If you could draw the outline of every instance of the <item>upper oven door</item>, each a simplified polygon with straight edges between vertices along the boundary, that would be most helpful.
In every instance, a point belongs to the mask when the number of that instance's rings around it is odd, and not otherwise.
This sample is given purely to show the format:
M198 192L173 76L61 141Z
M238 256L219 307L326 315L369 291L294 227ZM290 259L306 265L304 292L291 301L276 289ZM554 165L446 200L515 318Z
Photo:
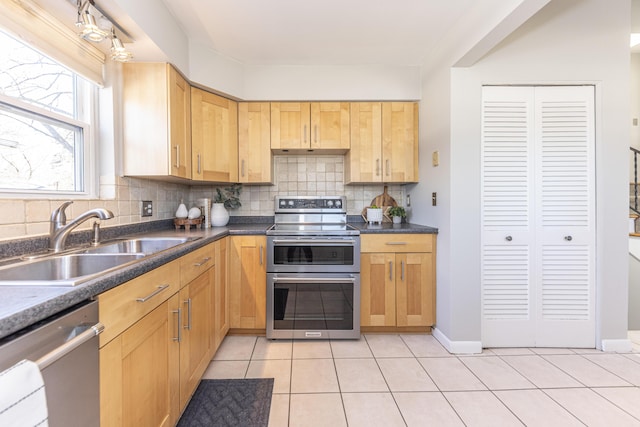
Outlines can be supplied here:
M267 236L267 243L268 252L267 261L267 272L290 272L297 273L316 272L329 273L346 272L355 273L360 272L360 236Z

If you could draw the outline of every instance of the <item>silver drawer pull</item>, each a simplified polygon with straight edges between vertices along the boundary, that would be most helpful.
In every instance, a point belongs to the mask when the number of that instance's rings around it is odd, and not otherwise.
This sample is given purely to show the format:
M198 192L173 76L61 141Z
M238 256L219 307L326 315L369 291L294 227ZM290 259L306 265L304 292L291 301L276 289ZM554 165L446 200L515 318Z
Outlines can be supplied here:
M194 263L195 268L196 267L199 267L209 262L212 258L211 257L207 257L202 260L202 261L198 263Z
M173 314L177 314L177 323L176 321L177 327L177 337L172 337L173 341L177 342L181 342L182 338L182 329L181 324L182 312L181 308L177 308L177 309L172 311Z
M384 244L389 245L407 245L407 242L387 242Z
M138 302L144 303L153 297L157 295L166 289L170 286L169 284L166 284L158 286L156 290L150 294L144 297L138 298L135 300Z
M187 305L187 323L184 327L184 329L191 330L192 320L192 300L193 299L189 298L183 302Z

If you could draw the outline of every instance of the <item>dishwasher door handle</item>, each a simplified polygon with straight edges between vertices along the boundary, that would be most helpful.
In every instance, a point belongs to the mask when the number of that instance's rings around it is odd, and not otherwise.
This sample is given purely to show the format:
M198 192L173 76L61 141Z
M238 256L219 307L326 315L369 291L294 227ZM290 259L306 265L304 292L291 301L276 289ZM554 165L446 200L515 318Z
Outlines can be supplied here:
M38 365L40 370L43 370L69 353L81 345L103 332L105 328L103 324L98 322L97 323L67 342L46 354L34 362Z

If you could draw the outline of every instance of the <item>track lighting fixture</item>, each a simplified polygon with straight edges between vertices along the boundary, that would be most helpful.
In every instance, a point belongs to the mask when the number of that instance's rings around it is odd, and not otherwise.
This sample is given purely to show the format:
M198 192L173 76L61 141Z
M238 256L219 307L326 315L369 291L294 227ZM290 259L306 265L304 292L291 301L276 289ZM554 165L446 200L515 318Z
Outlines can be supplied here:
M78 12L78 18L76 24L80 29L79 36L88 41L99 43L108 36L108 32L98 27L94 16L90 13L89 9L90 1L88 0L85 1L77 0Z
M111 50L111 59L115 61L122 62L126 62L130 60L133 56L131 52L127 51L122 42L117 36L115 32L115 28L112 28L112 32L111 35L112 39L111 41L112 45Z

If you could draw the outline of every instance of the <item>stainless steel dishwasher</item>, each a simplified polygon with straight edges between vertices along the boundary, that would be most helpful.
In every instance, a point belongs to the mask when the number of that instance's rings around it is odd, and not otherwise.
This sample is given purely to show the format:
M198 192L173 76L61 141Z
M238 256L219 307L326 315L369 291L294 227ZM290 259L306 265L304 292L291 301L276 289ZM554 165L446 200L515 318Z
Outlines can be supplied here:
M99 350L98 335L104 327L98 323L98 305L95 300L78 305L5 338L0 341L0 371L5 370L21 360L26 359L36 362L40 368L44 379L50 427L99 426Z

